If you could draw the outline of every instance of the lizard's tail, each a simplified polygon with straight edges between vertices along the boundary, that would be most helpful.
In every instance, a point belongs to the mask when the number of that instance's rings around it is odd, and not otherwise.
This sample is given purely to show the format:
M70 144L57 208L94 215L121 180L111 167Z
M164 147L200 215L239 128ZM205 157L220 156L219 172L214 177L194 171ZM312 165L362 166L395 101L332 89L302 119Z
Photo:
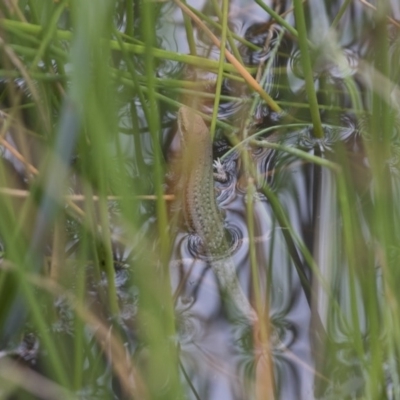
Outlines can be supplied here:
M236 273L235 267L232 260L223 259L219 260L216 260L211 263L215 274L223 290L231 301L236 309L236 310L240 312L241 316L246 318L247 322L252 324L258 321L258 316L242 289Z

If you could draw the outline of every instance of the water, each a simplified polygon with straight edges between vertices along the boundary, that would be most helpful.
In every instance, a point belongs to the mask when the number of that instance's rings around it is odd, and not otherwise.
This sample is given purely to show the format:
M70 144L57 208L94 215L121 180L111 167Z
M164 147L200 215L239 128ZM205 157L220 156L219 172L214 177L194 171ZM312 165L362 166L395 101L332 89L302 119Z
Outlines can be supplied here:
M358 392L363 382L362 375L355 375L350 379L335 377L340 367L356 366L346 355L342 360L339 352L333 376L324 376L321 368L322 346L329 324L329 298L325 288L311 272L298 245L289 249L281 226L262 190L262 183L267 183L276 195L287 216L293 233L305 244L317 263L323 281L332 289L337 282L341 291L346 292L348 276L344 267L342 278L338 277L337 265L347 263L342 256L339 213L336 199L337 189L333 172L281 152L253 149L252 160L261 177L255 197L250 199L246 195L246 176L241 169L238 155L227 163L233 177L227 186L217 185L219 192L218 202L224 213L227 227L235 227L239 233L236 238L240 243L232 255L242 287L250 299L254 300L251 282L250 245L245 202L254 201L255 245L256 265L260 278L263 308L268 316L262 323L269 325L271 334L267 343L253 340L259 333L257 326L243 326L228 319L217 281L208 263L196 256L196 240L182 228L177 236L171 268L173 287L179 288L178 304L184 323L180 331L181 361L195 388L188 391L189 398L226 399L257 398L257 385L268 376L259 374L271 353L277 399L302 399L344 397ZM360 57L364 57L368 48L368 35L356 29L363 24L355 21L371 17L359 4L351 4L353 17L342 21L338 36L329 32L330 16L325 12L323 3L310 4L312 25L310 37L316 45L322 47L315 62L316 87L320 89L320 104L327 105L322 117L326 138L321 141L313 139L311 127L282 134L282 143L328 159L336 160L335 151L344 143L347 161L355 168L353 177L361 200L366 201L369 179L368 169L365 165L365 154L357 127L357 111L353 107L348 82L357 72ZM306 113L296 106L304 101L304 83L297 45L286 38L279 49L289 55L276 57L272 65L277 71L265 80L265 89L277 99L282 99L292 106L290 114L303 119ZM253 3L239 4L233 3L230 9L230 23L235 32L260 45L265 41L268 31L261 26L269 20ZM294 253L300 263L299 267L312 283L312 296L306 293L301 283L293 261ZM234 119L241 111L234 103L224 103L220 117ZM263 129L273 123L265 106L256 110L256 117ZM244 55L247 62L256 64L263 58L268 58L269 51ZM340 336L332 335L333 342L350 345L351 337L342 332ZM363 97L363 83L356 78L361 103L366 101ZM206 49L205 53L217 58L218 51ZM204 51L204 41L198 37L199 52ZM334 17L339 9L330 3L330 11ZM239 15L235 12L238 7L249 12ZM176 35L177 49L180 45L180 36ZM235 125L243 128L239 119ZM342 380L343 386L339 385L337 379ZM347 114L342 110L352 108ZM324 379L331 382L320 384ZM347 300L343 298L344 309Z

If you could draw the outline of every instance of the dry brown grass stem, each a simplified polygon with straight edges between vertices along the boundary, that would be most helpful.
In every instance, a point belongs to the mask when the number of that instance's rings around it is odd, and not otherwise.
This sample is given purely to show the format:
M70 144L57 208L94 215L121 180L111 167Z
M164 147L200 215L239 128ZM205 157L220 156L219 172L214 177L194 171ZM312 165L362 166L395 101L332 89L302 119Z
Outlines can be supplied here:
M375 11L376 13L376 7L365 0L359 0L362 4L371 9ZM400 28L400 23L394 19L389 16L387 16L388 21L398 28Z
M12 188L0 187L0 194L18 198L27 198L30 194L29 190L14 189ZM85 201L87 196L78 194L74 194L72 195L65 195L64 198L68 201L76 202L81 201ZM134 197L135 199L142 200L152 200L154 201L158 198L154 195L139 195ZM107 196L106 199L108 201L115 201L122 200L122 196ZM163 196L164 200L171 201L175 200L175 195L167 195L169 194ZM92 195L92 200L96 202L100 200L100 196Z
M133 364L122 341L112 329L112 326L108 326L89 310L69 292L53 280L39 275L26 273L25 278L34 285L48 292L56 298L62 295L66 298L71 306L84 323L88 325L96 338L99 345L108 359L120 381L125 393L130 398L147 399L149 398L141 377L139 373ZM10 271L16 268L10 263L3 260L0 264L0 268L5 271Z
M247 83L250 86L261 96L273 111L280 112L282 111L278 104L269 96L259 84L252 76L242 64L225 48L225 56L230 63L235 67L238 72L244 79ZM178 0L174 0L177 5L204 31L214 44L216 47L221 48L221 42L211 31L186 5L182 3Z

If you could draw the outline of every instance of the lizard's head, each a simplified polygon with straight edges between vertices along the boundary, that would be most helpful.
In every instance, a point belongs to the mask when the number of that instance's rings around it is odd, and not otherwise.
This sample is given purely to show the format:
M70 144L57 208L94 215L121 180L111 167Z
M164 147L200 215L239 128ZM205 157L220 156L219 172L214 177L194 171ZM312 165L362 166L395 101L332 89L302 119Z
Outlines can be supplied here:
M209 131L205 123L202 118L191 109L187 106L183 106L179 109L178 116L178 123L179 131L183 141L187 143L191 142L192 143L204 141L205 139L209 137Z

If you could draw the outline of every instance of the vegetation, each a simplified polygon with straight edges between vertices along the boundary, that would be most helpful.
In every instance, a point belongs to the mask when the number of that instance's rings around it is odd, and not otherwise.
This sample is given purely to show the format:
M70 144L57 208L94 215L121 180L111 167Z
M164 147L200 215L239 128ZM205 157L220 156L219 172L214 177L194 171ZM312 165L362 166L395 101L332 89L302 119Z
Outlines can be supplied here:
M249 257L252 274L252 302L260 317L260 325L250 328L248 350L252 365L248 377L256 397L278 397L285 378L275 369L277 357L269 344L274 331L270 317L276 265L282 262L274 247L282 234L286 257L307 298L310 309L313 362L305 367L315 376L315 397L331 398L400 399L400 294L399 206L399 159L398 100L400 24L392 18L396 9L389 0L376 1L376 8L363 0L274 2L274 8L255 0L269 21L250 27L244 36L229 25L229 1L210 1L203 13L180 0L174 2L98 0L9 0L0 4L0 146L2 157L0 171L0 399L111 398L159 399L202 398L203 391L182 360L180 337L184 316L175 311L180 291L171 285L170 269L178 223L168 215L169 194L164 183L168 164L167 152L176 127L174 117L182 103L198 103L198 111L209 121L212 137L226 137L232 147L221 159L238 150L247 182L246 224L249 231ZM271 223L268 264L257 261L256 190L265 196L272 210L262 223ZM308 208L296 221L290 204L299 202L295 176L289 168L300 163L299 174L309 183ZM182 14L189 54L183 54L169 43L169 17ZM248 149L272 149L274 156L273 178L260 176ZM224 119L217 116L228 104L241 112ZM273 142L266 137L274 131L281 140ZM292 90L293 78L301 82L298 92ZM260 373L260 357L267 361ZM212 83L202 76L212 76Z

